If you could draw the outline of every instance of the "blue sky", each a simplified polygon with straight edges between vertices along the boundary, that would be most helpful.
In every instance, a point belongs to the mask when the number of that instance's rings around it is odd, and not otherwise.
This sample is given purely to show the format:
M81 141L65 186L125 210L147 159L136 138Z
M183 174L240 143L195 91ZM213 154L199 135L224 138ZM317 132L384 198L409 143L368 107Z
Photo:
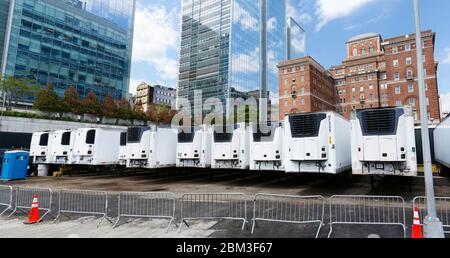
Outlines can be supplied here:
M352 36L368 32L376 32L381 34L384 38L388 38L414 32L414 21L412 0L289 0L288 13L297 19L307 33L307 52L326 67L340 63L345 56L346 49L345 42ZM161 84L176 88L178 64L180 0L137 0L134 48L130 90L133 94L138 82L145 81L151 84ZM450 23L448 17L450 13L450 0L421 0L422 29L433 29L437 34L435 56L439 63L438 78L443 108L450 112Z

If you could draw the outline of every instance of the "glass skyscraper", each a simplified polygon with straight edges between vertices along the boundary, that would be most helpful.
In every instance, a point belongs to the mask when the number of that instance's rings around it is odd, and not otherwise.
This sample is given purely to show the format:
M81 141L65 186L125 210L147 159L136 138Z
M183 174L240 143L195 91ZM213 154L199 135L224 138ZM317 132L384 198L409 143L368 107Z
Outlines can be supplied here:
M117 98L123 97L128 94L134 21L135 0L0 0L0 43L2 47L0 53L2 57L0 73L6 76L23 77L33 79L43 86L49 83L53 84L58 94L62 95L69 86L74 86L82 98L90 92L95 92L101 99L109 94ZM29 103L33 101L33 96L27 96L22 102Z
M286 60L288 56L288 27L286 12L286 0L259 0L255 1L241 0L182 0L182 13L180 63L180 70L178 90L178 98L188 98L193 104L195 90L201 90L204 100L211 98L219 98L225 106L228 98L269 97L276 105L278 101L278 79L277 62Z

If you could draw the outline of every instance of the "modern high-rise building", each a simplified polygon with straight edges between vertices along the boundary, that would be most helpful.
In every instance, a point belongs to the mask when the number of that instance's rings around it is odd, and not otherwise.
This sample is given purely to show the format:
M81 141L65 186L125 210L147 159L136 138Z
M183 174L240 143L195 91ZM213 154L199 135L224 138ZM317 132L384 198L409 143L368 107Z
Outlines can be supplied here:
M278 74L277 63L290 57L300 56L305 53L288 53L291 33L288 33L291 26L299 26L294 22L289 22L286 13L286 0L260 0L256 1L240 0L182 0L182 16L180 62L180 69L178 91L178 98L189 99L193 107L195 91L201 91L204 102L207 98L218 98L226 107L228 99L241 98L245 99L255 95L258 90L260 98L270 98L273 104L278 105ZM298 28L289 31L304 31Z
M128 93L130 72L135 6L135 0L0 0L0 44L1 68L0 73L9 76L34 79L42 86L52 83L57 93L62 96L67 87L74 85L82 98L89 92L95 92L101 99L109 94L117 98L124 97ZM25 104L33 101L34 96L27 96L21 101Z

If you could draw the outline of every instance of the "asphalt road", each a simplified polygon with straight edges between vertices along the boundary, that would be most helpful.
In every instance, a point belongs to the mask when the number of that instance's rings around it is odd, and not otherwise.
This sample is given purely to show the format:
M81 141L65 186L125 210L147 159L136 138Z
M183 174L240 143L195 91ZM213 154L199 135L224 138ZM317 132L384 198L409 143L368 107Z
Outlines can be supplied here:
M280 173L255 173L235 171L204 171L194 174L184 171L166 170L156 173L117 175L83 175L71 177L55 178L51 177L41 178L31 178L24 181L18 181L6 183L14 186L43 187L51 188L55 191L54 200L58 199L58 189L77 189L98 190L110 192L108 216L116 218L117 212L118 192L124 191L143 192L174 192L179 199L183 193L211 192L216 193L243 193L250 196L260 193L307 196L312 195L320 195L326 198L335 195L366 195L399 196L404 197L408 205L406 211L407 236L410 236L410 227L412 223L411 202L414 197L425 195L423 178L415 178L412 182L412 193L409 187L409 181L404 178L378 178L375 184L375 189L371 190L370 177L357 177L313 175L287 175ZM254 235L251 232L251 221L247 224L245 230L241 230L242 222L225 220L217 221L195 221L189 222L190 228L184 227L180 234L173 225L168 234L164 232L168 221L135 221L125 224L114 230L108 222L104 222L100 228L96 228L97 219L83 219L78 215L71 215L63 218L54 224L49 221L53 219L49 216L45 222L31 229L23 227L22 222L25 218L15 215L11 218L1 217L0 222L1 231L0 237L40 236L39 231L44 230L48 233L44 237L165 237L217 237L232 238L236 237L249 238L267 238L278 237L309 238L314 237L318 228L318 224L297 225L293 224L268 222L258 222ZM403 237L403 228L396 226L369 226L341 225L335 226L332 237L344 238L349 237L365 238L370 237L397 238ZM450 179L436 178L436 196L450 196ZM324 225L319 233L321 238L327 237L330 228L328 224L329 218L325 211ZM253 205L249 205L247 209L248 219L252 217ZM180 218L180 205L178 201L176 218ZM52 210L59 210L55 200ZM35 229L37 234L30 234ZM178 219L177 224L182 224ZM58 215L53 212L52 216Z

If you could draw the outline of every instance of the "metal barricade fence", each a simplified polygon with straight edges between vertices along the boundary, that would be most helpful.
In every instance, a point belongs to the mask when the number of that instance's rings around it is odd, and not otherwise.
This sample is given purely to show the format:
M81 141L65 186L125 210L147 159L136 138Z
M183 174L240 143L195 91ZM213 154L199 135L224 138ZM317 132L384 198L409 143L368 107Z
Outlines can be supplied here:
M107 192L98 191L78 190L61 190L59 193L59 211L58 215L55 220L56 221L63 214L78 214L95 215L102 216L98 224L98 227L104 219L107 219L108 201L108 196Z
M39 196L38 197L38 209L46 212L41 216L40 221L41 221L51 212L52 202L52 197L53 193L51 189L41 188L18 187L15 189L16 193L16 199L15 208L9 216L10 217L18 211L26 212L25 210L31 209L33 200L35 195Z
M175 220L176 203L176 197L174 193L157 192L153 193L122 192L119 196L118 213L118 217L116 222L113 227L115 228L118 224L121 218L142 218L169 219L170 221L167 227L167 231L169 230L170 226Z
M392 196L333 196L329 199L330 217L330 231L328 237L331 237L333 230L333 226L338 224L343 225L389 225L402 227L405 239L406 237L405 202L402 197Z
M257 194L254 199L252 235L254 232L257 221L275 222L297 224L310 224L318 223L319 227L315 236L317 238L319 235L320 231L324 224L325 200L322 196L300 196L284 195L262 194Z
M0 216L4 214L7 211L11 209L13 209L12 208L13 188L10 186L0 186L0 209L2 206L5 207L3 211L0 212Z
M189 226L187 223L188 220L214 220L218 219L233 220L239 220L243 221L242 230L244 230L247 220L247 195L240 193L194 193L190 194L184 194L181 199L181 220L182 222L179 228L179 232L181 231L183 223Z
M436 205L437 215L446 230L445 232L446 234L450 234L450 198L448 197L436 197ZM418 208L421 222L421 225L423 225L423 221L427 215L427 198L425 197L416 197L413 201L413 208Z

